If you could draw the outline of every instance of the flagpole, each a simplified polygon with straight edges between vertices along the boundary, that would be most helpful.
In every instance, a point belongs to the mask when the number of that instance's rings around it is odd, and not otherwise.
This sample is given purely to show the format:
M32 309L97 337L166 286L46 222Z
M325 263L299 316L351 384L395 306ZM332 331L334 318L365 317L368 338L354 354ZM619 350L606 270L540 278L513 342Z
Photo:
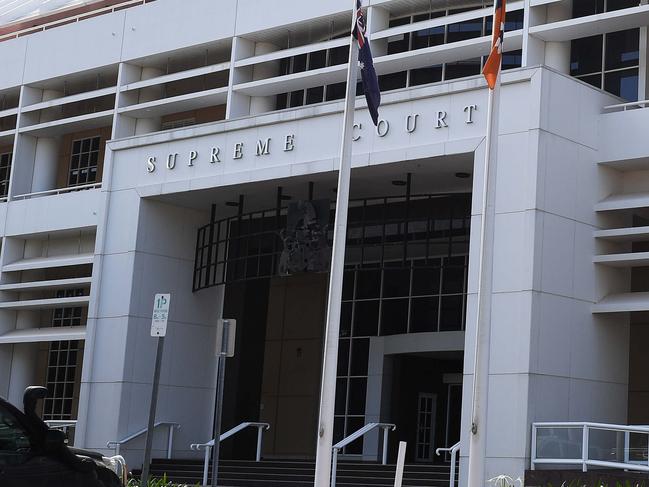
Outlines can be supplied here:
M488 392L490 353L492 287L495 214L495 192L497 169L499 110L501 81L499 72L494 89L489 90L483 178L479 265L478 278L478 301L477 316L474 340L474 360L471 422L471 432L469 444L468 473L467 485L472 487L485 486L486 434L486 422L488 411Z
M329 283L326 328L325 333L317 445L314 487L329 487L331 475L334 415L340 320L347 226L350 184L352 146L352 138L358 70L358 43L350 33L350 45L340 158L335 214L331 267ZM355 25L356 0L353 0L352 29Z

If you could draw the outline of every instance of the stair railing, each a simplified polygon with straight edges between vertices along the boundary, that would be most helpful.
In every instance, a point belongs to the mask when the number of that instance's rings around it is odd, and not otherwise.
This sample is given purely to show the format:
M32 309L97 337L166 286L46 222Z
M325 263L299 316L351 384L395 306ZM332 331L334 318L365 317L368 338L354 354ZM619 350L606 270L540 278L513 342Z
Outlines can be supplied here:
M396 425L389 423L368 423L363 427L340 441L333 446L333 458L331 480L331 487L335 487L336 483L337 464L338 460L338 454L344 447L373 430L378 428L383 429L383 441L382 462L383 466L387 464L388 432L396 430Z
M449 481L449 487L455 487L456 469L456 462L457 454L460 448L460 441L451 447L445 448L440 448L436 449L436 455L440 456L442 452L450 452L451 456L450 463L451 465Z
M156 422L153 429L163 426L168 428L167 445L167 459L171 459L173 444L174 430L180 428L180 424L173 422ZM115 455L119 455L121 446L147 433L147 427L120 440L107 442L107 448L114 448Z
M270 429L270 424L258 422L243 422L237 426L221 434L219 438L219 443L245 429L252 427L257 428L257 445L255 462L259 462L261 459L262 443L263 431ZM214 439L204 443L190 445L190 449L196 451L203 449L205 449L203 475L203 485L207 485L209 468L209 463L211 456L211 450L214 446Z

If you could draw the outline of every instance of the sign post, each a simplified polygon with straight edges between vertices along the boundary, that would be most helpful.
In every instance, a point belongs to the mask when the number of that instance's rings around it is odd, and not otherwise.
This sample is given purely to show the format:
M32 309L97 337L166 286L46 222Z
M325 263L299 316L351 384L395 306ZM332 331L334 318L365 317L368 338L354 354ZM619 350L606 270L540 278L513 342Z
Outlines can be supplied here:
M214 421L214 445L212 451L212 487L217 487L218 467L220 444L222 409L224 391L225 373L226 358L234 356L236 333L236 320L232 319L221 319L218 321L216 337L217 373L217 382Z
M151 459L151 454L158 392L160 376L161 362L164 345L164 339L166 335L168 317L170 302L170 294L156 294L154 300L151 330L151 337L157 337L157 346L155 362L153 382L147 431L141 480L141 487L147 487L148 481Z

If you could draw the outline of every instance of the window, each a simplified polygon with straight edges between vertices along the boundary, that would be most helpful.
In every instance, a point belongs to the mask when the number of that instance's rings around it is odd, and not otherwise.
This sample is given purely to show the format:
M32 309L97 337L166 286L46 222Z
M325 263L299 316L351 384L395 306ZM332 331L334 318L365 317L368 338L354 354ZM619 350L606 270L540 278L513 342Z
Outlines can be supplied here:
M12 160L12 153L5 153L0 155L0 197L6 197L8 194L10 175L11 166Z
M97 180L97 169L99 157L100 143L100 136L73 141L68 183L69 186L81 185L93 183Z
M19 422L13 413L7 409L0 407L0 467L11 465L16 465L24 462L29 458L28 454L31 448L31 443L26 430Z
M48 353L46 384L48 395L44 401L43 420L63 420L72 419L76 414L73 407L75 400L75 391L78 380L78 372L83 342L76 340L71 341L59 341L51 342ZM52 320L52 327L73 326L80 326L84 324L85 320L82 307L63 307L54 309ZM56 298L84 296L84 291L80 289L57 290Z
M591 85L630 101L636 101L638 97L639 49L639 29L631 29L578 39L571 40L571 55L570 74L575 77ZM575 0L573 4L573 18L637 6L638 0Z

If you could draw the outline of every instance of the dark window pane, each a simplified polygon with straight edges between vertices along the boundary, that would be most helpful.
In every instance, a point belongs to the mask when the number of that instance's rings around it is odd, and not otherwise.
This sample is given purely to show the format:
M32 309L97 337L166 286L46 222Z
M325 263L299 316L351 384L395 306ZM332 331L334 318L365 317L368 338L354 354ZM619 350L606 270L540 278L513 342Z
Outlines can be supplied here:
M460 78L480 74L481 68L481 61L479 57L475 59L467 60L454 63L446 63L446 71L445 78L448 80Z
M344 272L343 286L342 295L342 300L349 300L353 299L354 281L355 273L352 269Z
M349 381L348 410L348 415L365 415L365 410L367 379L365 378L351 378Z
M473 19L468 21L451 24L448 25L447 42L450 43L482 36L483 26L483 22L482 17L478 19Z
M524 10L516 10L518 11L507 12L506 19L505 28L505 32L523 29L524 17ZM491 35L492 30L490 25L486 32Z
M326 67L326 50L319 51L313 52L309 54L309 62L308 69L311 70Z
M438 313L438 309L439 297L431 297L429 298L416 298L412 299L411 308L411 312L410 333L437 331Z
M383 285L383 297L406 297L409 295L410 281L410 268L397 268L395 269L387 268L384 270Z
M406 87L407 75L406 70L401 72L393 73L379 76L379 84L381 92L388 91L392 90Z
M346 83L338 83L330 85L327 85L326 90L326 100L329 101L345 98Z
M605 74L604 86L606 91L621 97L628 101L637 101L638 97L638 68L614 72Z
M432 67L415 69L411 70L410 75L410 86L414 86L436 82L442 81L442 65L438 65Z
M421 268L415 267L413 271L413 296L420 295L430 295L439 293L440 269L438 268Z
M463 322L463 296L459 295L455 295L453 296L443 296L441 299L440 324L440 331L461 330Z
M356 299L379 298L381 279L381 271L377 269L372 269L370 270L361 270L357 272L356 283Z
M346 431L346 437L364 426L364 417L351 417L347 418ZM361 437L355 441L347 446L343 451L347 454L362 454L363 446L363 437Z
M361 339L356 339L352 340L352 348L350 372L350 376L360 376L367 375L368 370L369 346L370 341L368 337Z
M582 74L587 74L601 71L602 67L602 47L603 37L600 35L571 41L571 75L575 76Z
M292 72L293 73L297 73L301 72L306 71L307 61L307 54L304 54L293 57Z
M73 154L78 153L81 151L81 142L79 139L77 142L76 140L73 144L72 152Z
M408 299L394 299L390 300L385 300L382 302L381 315L381 335L391 335L405 333L407 332L408 308Z
M341 306L340 331L340 337L346 337L350 336L351 332L352 309L353 303L351 302L344 302Z
M348 374L349 355L350 341L349 339L339 339L339 350L338 359L337 376L347 376Z
M91 147L93 151L97 151L99 150L100 142L100 138L98 137L96 137L92 139L92 147Z
M335 412L336 415L345 415L345 410L347 395L347 378L338 378L336 382Z
M606 35L606 51L605 55L606 65L606 70L616 69L634 66L637 66L639 62L639 29L630 30L612 33Z
M312 88L307 89L306 102L307 105L312 104L319 103L323 101L324 97L324 86Z
M340 441L344 438L344 431L345 417L334 417L334 423L333 440L334 444Z
M573 0L573 18L575 18L592 15L604 12L604 0ZM618 0L613 0L614 2Z
M503 54L502 63L502 69L504 70L508 69L512 69L521 67L522 61L522 50L515 50L517 51L506 52Z
M87 152L90 150L91 144L91 139L84 139L81 144L81 151L83 152Z
M282 93L284 94L278 94L276 97L276 110L281 110L287 108L288 94L286 93Z
M403 33L388 38L387 54L393 54L398 53L405 52L409 50L409 45L410 33Z
M601 82L602 78L601 74L595 74L597 75L593 75L581 77L577 78L599 89L601 89Z
M353 336L357 337L362 336L377 336L378 323L379 303L377 299L372 301L364 301L356 302L354 316L354 327Z
M606 7L607 11L611 11L623 9L625 8L636 7L640 4L638 0L608 0Z
M348 63L349 59L349 46L343 46L335 48L329 50L329 60L328 65L331 66Z
M291 108L303 106L304 104L304 90L301 90L297 91L291 92L290 97L290 106Z

